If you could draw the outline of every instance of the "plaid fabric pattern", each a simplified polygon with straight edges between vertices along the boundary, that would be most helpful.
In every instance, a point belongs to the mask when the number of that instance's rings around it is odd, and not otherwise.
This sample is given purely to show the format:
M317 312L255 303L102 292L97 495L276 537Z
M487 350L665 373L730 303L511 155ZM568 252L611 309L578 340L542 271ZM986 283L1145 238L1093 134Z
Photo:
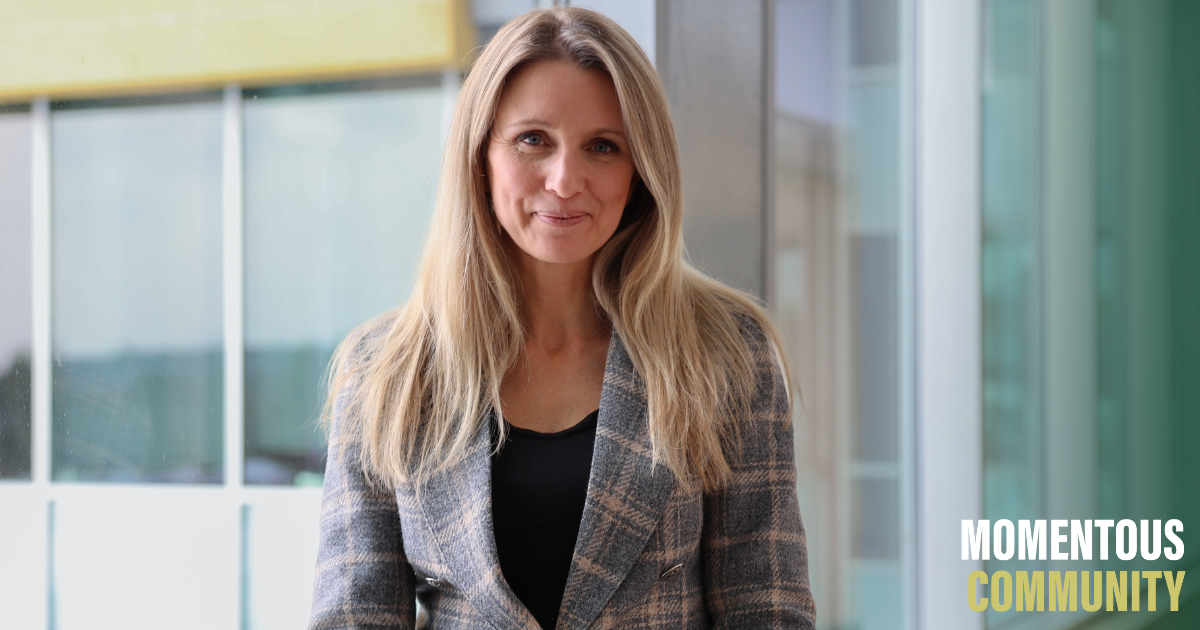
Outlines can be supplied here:
M757 366L757 392L751 415L742 424L743 449L733 463L735 478L725 490L716 493L684 492L664 465L651 466L645 396L624 346L614 330L608 351L588 495L557 628L561 630L603 629L654 630L669 628L814 628L815 610L808 582L806 543L798 509L789 398L773 349L758 326L746 320L746 330ZM373 491L361 476L354 439L340 433L349 389L340 394L331 431L311 629L538 629L534 619L508 587L499 568L491 524L489 434L484 426L464 462L420 488L402 487L391 493Z

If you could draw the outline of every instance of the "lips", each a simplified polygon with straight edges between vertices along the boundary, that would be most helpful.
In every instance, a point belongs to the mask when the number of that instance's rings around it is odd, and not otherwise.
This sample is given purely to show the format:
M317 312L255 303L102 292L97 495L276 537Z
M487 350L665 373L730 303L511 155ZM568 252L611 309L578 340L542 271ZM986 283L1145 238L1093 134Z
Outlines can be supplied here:
M542 221L548 224L556 226L567 226L574 225L582 221L588 215L583 212L536 212L535 215Z

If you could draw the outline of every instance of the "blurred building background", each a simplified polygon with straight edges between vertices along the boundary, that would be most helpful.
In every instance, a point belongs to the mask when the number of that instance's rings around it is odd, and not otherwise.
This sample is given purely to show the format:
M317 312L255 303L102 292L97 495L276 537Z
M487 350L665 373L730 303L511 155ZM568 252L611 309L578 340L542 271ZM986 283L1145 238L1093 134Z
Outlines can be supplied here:
M975 568L1040 569L1039 563L984 566L958 559L960 518L1176 518L1200 528L1200 261L1200 3L1184 0L577 0L621 22L652 56L668 90L684 156L689 258L716 277L761 296L776 315L800 383L796 408L797 467L820 628L831 630L1145 628L1200 628L1200 582L1185 582L1181 613L1155 613L972 613L963 601L965 577ZM200 2L0 2L0 629L304 628L311 596L323 461L319 381L334 346L356 323L405 301L434 198L443 135L469 53L533 0L207 0ZM1069 568L1119 568L1098 560Z

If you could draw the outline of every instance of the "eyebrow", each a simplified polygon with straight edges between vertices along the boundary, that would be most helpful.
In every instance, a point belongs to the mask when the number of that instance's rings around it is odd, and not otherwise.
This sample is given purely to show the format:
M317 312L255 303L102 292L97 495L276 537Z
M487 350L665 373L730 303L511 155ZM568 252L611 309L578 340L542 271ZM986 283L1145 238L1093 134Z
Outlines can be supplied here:
M535 118L527 118L512 122L505 127L508 128L529 125L548 127L553 127L551 123L543 119ZM595 134L612 134L624 138L625 134L617 129L607 128L600 128L592 131Z

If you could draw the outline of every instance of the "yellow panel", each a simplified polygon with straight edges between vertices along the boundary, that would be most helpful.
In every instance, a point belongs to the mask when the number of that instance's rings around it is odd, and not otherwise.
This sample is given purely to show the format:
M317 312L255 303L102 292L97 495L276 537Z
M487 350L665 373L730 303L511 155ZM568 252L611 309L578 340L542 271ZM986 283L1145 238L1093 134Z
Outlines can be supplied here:
M175 87L205 87L232 81L256 83L353 75L374 72L419 72L461 67L473 43L465 0L110 0L11 0L0 3L0 99L11 100L41 95L56 97L86 94L141 91Z

